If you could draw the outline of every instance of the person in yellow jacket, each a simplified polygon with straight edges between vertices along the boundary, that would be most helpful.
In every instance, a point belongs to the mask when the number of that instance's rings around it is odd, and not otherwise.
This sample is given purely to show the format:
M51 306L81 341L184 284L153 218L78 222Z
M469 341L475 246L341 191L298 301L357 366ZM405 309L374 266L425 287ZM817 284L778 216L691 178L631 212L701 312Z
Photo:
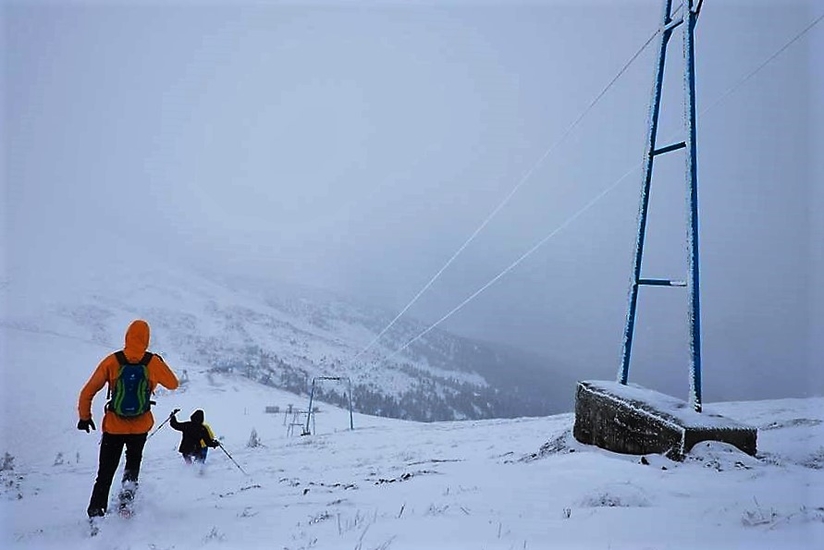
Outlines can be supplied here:
M127 509L133 499L138 480L143 450L148 434L155 421L150 410L151 397L158 383L171 391L179 387L179 380L159 355L148 352L150 329L146 320L139 319L132 322L126 331L124 349L107 356L101 361L80 393L78 407L79 418L77 429L87 431L96 429L91 412L93 398L107 383L109 396L101 426L102 436L100 445L98 469L87 512L90 518L106 515L112 481L125 446L126 459L121 486L120 503L121 509Z

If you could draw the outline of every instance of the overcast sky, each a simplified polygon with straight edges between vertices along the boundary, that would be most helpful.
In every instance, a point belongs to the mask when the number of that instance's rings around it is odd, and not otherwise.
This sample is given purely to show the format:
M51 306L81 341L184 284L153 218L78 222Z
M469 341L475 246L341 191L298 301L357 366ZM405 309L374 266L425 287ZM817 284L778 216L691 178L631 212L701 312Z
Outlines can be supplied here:
M656 44L652 43L564 142L552 147L651 34L661 18L661 1L447 2L409 8L397 2L327 2L304 5L266 2L154 3L5 3L3 9L4 270L6 279L70 289L72 280L112 262L151 261L296 281L336 290L400 311L522 180L517 192L408 313L434 322L560 226L642 160ZM824 12L824 0L761 2L707 0L697 26L698 146L705 396L710 401L824 393L824 266L823 163L824 23L820 24L730 95L725 92ZM457 332L533 350L567 363L585 378L614 378L619 363L641 176L638 169L442 326ZM686 291L643 288L631 380L685 397L687 389ZM678 151L656 162L644 276L685 278L683 155ZM670 47L660 143L681 140L681 48L679 32Z

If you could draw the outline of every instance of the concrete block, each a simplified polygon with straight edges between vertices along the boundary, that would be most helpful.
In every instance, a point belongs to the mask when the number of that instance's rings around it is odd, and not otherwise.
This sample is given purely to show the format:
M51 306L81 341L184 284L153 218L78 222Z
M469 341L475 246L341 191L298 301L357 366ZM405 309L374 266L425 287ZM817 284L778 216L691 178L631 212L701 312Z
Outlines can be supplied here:
M698 413L686 402L667 395L632 384L623 385L616 382L600 381L580 381L577 386L575 404L575 420L573 435L581 443L595 445L604 449L625 454L664 454L675 460L682 460L694 445L702 441L720 441L730 444L751 455L756 453L757 429L743 424L714 413L705 406L703 412Z

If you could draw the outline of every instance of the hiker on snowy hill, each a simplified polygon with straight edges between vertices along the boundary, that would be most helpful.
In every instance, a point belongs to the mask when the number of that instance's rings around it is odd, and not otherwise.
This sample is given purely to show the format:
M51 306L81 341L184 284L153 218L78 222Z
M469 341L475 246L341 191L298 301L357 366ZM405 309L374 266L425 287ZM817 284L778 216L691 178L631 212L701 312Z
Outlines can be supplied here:
M119 498L121 510L125 511L131 505L137 485L143 450L148 434L155 421L150 410L152 393L158 384L172 391L179 386L178 379L160 356L147 351L150 338L150 328L146 321L138 319L130 324L125 335L125 348L107 356L101 361L80 393L78 407L79 418L77 429L88 431L96 428L91 412L92 403L96 394L108 383L108 397L101 427L102 435L100 445L98 470L87 512L90 518L106 514L111 485L125 445L126 458Z
M190 417L190 421L184 422L179 422L175 416L179 409L175 409L170 416L170 425L174 429L182 432L182 439L178 451L182 454L184 459L187 464L194 462L202 463L205 461L208 447L215 448L219 446L219 442L215 439L211 429L204 421L204 412L199 409L194 411Z

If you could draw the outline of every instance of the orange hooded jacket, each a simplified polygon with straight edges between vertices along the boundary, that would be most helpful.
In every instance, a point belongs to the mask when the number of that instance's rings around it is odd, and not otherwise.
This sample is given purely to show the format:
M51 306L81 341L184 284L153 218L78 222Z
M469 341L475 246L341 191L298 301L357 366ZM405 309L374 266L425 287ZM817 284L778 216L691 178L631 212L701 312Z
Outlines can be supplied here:
M107 382L110 390L114 388L118 375L120 366L114 354L110 354L102 360L80 393L78 406L79 418L83 420L91 419L91 406L95 396ZM146 433L152 428L154 421L151 411L133 418L124 418L107 409L100 429L105 433L118 434L139 434ZM128 360L138 362L144 355L148 347L150 335L149 325L146 321L138 319L132 322L126 331L124 353ZM171 390L178 388L179 384L177 377L159 356L153 355L147 366L150 388L153 393L158 383Z

